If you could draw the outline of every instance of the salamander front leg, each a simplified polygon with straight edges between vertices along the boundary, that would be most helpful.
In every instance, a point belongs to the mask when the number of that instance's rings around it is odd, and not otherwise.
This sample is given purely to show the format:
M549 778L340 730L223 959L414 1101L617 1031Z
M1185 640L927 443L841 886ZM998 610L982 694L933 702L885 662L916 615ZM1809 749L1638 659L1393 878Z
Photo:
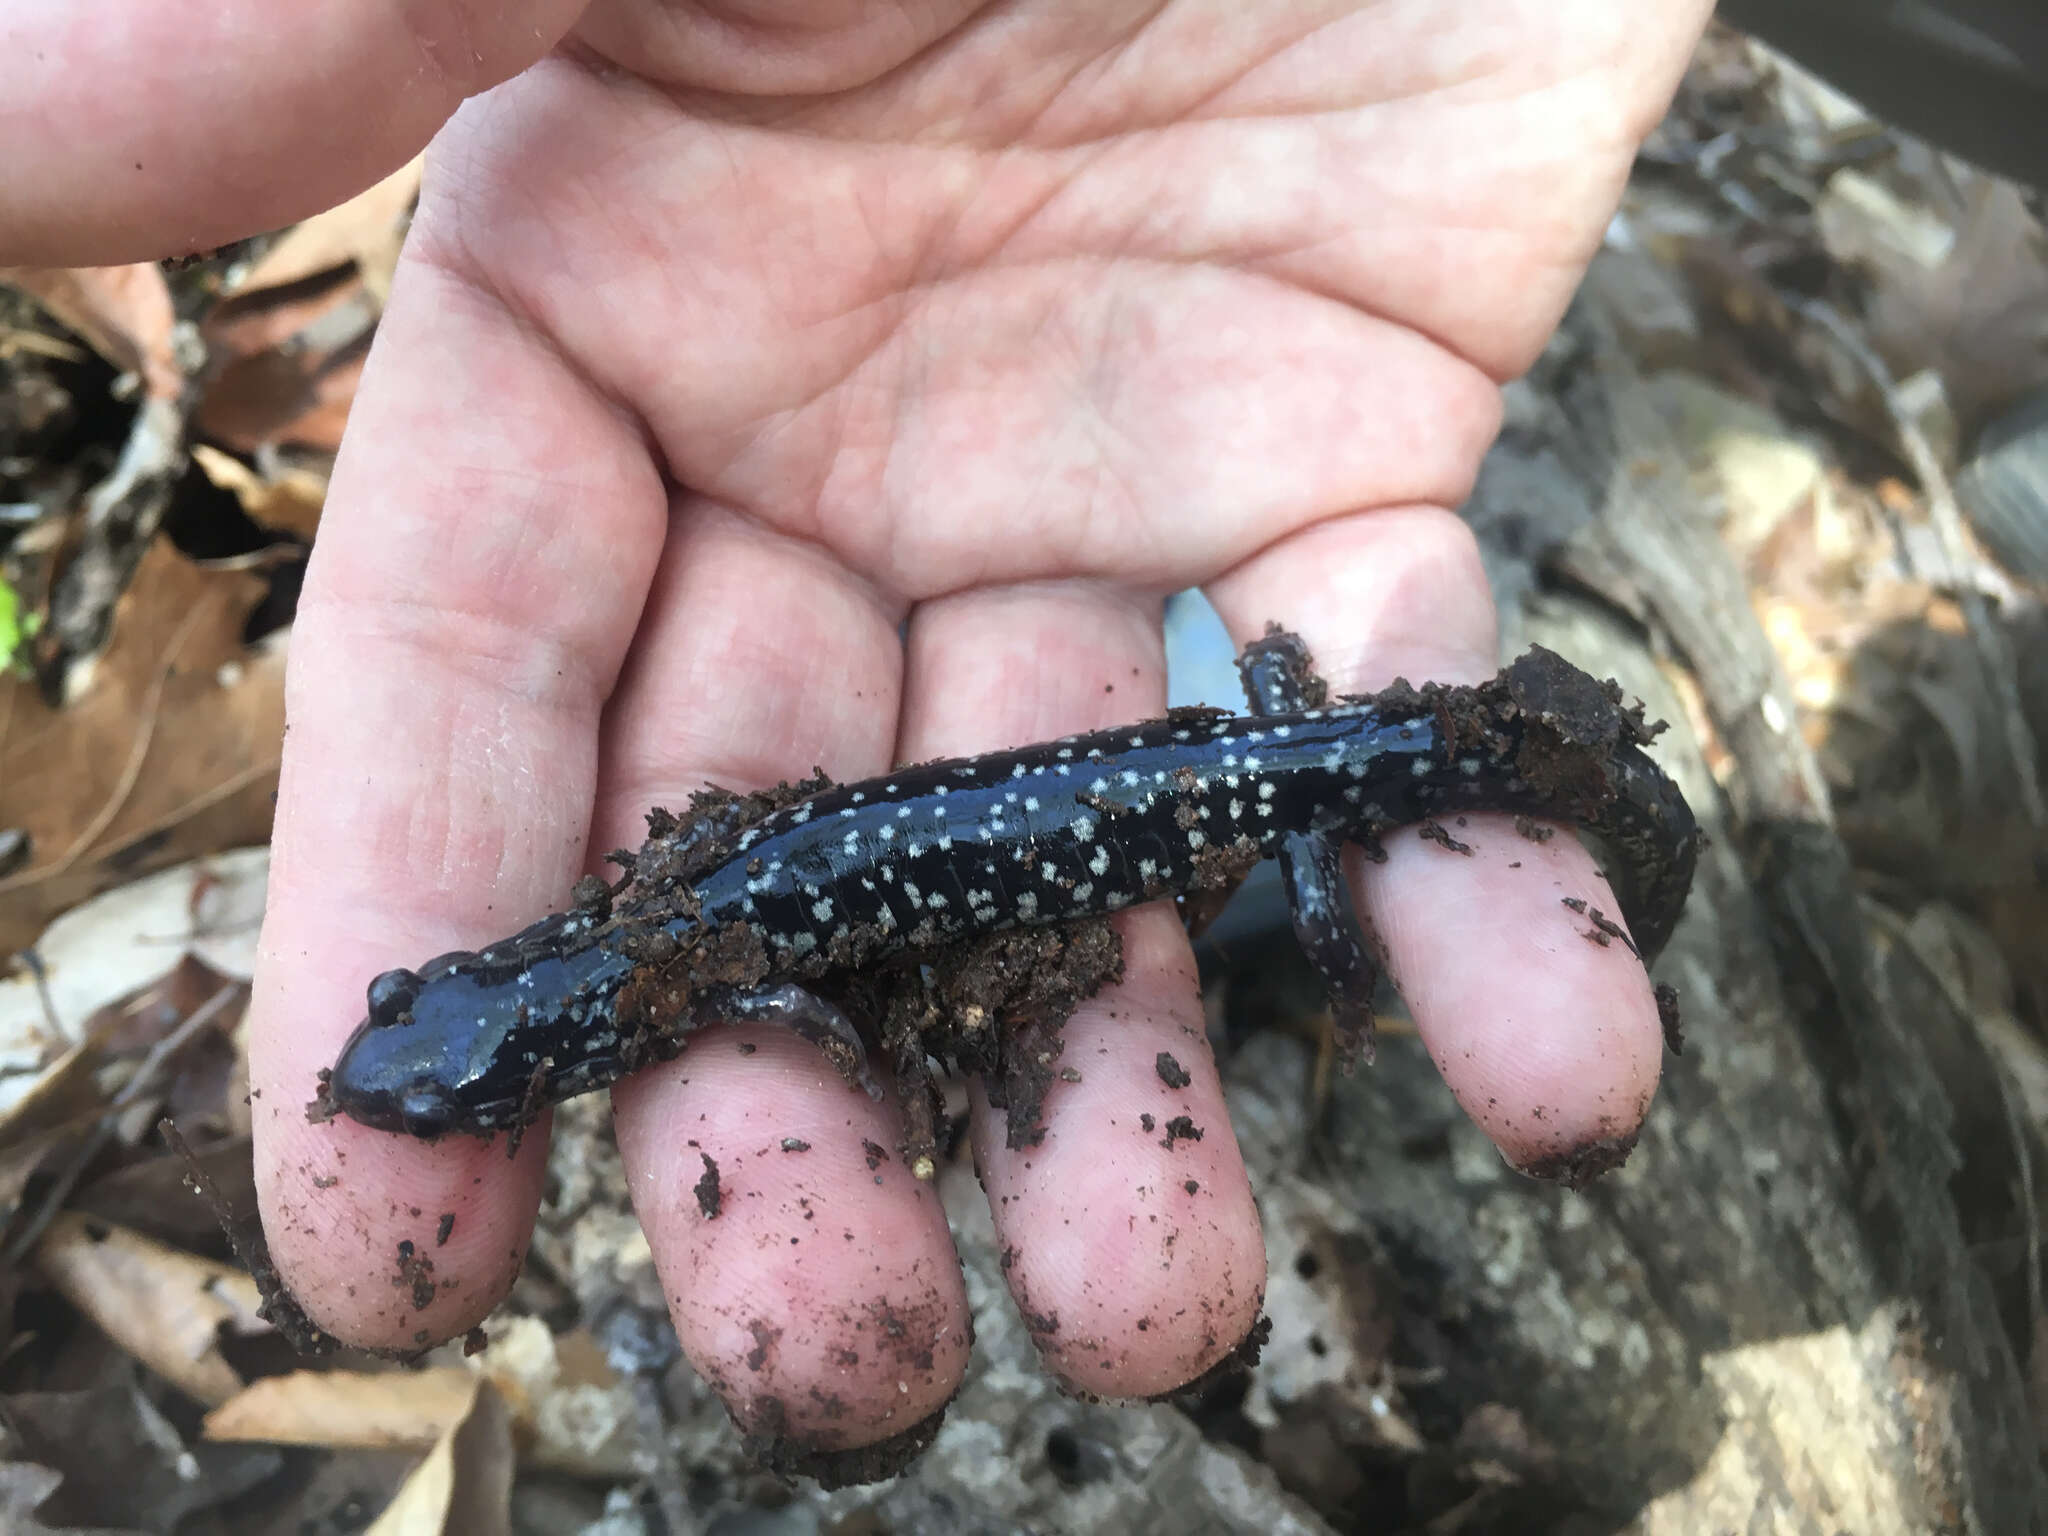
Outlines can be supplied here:
M1297 831L1284 836L1277 857L1297 941L1330 992L1339 1060L1346 1070L1361 1057L1370 1065L1375 1053L1373 995L1381 970L1366 940L1341 871L1341 841L1325 831ZM1301 637L1275 627L1245 649L1238 665L1251 712L1256 715L1291 713L1320 707L1328 698L1327 684L1315 673L1312 658Z
M1247 646L1236 663L1252 715L1288 714L1322 707L1328 700L1328 684L1316 674L1311 654L1300 636L1270 624L1265 635Z
M818 1046L849 1083L862 1088L872 1100L882 1099L884 1087L871 1068L861 1035L851 1019L838 1006L794 983L783 983L749 990L732 987L717 987L698 994L693 1009L699 1023L730 1021L780 1025Z

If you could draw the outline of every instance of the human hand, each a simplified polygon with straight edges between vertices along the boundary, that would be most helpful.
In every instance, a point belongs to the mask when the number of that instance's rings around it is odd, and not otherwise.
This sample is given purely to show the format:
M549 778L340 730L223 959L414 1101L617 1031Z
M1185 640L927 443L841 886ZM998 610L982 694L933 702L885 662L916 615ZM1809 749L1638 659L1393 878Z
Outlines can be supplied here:
M412 237L357 402L294 632L287 750L251 1047L260 1189L274 1257L306 1306L344 1339L401 1348L463 1332L503 1297L531 1230L545 1157L458 1138L432 1146L300 1116L312 1078L358 1020L369 975L502 934L559 903L594 851L638 842L641 814L710 781L745 788L825 767L840 779L1157 713L1163 694L1160 595L1200 582L1241 641L1273 618L1304 634L1337 689L1492 673L1494 619L1471 539L1453 515L1497 423L1497 382L1526 366L1556 321L1704 19L1706 4L1230 5L675 5L605 0L556 54L461 110L436 142ZM966 1368L965 1296L935 1191L860 1149L897 1140L892 1112L849 1092L812 1046L762 1028L710 1035L616 1090L618 1141L684 1347L742 1421L830 1451L909 1431L943 1405ZM1085 1392L1142 1396L1185 1383L1235 1346L1258 1315L1265 1263L1246 1174L1224 1135L1162 1149L1138 1115L1226 1124L1183 940L1168 910L1125 913L1127 981L1074 1016L1040 1146L1013 1153L984 1107L973 1136L1013 1288L1053 1372ZM1654 1092L1662 1043L1647 979L1622 952L1580 944L1555 895L1592 886L1591 860L1567 838L1540 848L1475 826L1471 860L1396 837L1361 892L1424 1038L1460 1101L1518 1166L1632 1133ZM392 1281L402 1240L464 1282L418 1310ZM727 1171L723 1213L707 1221L691 1196L702 1148ZM1176 1093L1153 1070L1159 1050L1201 1069ZM813 1145L803 1158L755 1156L793 1134Z

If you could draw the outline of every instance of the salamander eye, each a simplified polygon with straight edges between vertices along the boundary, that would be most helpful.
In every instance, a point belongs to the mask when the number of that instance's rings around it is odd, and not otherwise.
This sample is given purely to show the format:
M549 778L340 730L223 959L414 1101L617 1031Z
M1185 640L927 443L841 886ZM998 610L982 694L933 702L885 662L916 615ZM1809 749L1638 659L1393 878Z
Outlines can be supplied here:
M373 1023L380 1025L397 1024L399 1014L410 1008L419 991L422 979L415 973L403 967L383 972L373 979L367 989L368 1012Z
M411 1083L398 1095L397 1110L405 1132L413 1137L425 1139L437 1137L455 1129L459 1119L459 1108L445 1087L431 1078L420 1078Z

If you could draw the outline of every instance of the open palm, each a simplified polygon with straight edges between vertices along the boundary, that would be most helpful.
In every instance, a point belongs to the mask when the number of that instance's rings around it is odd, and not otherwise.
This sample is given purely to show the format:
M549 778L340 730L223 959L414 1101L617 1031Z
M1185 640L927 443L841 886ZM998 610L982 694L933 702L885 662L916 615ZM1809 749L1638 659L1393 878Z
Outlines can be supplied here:
M1161 596L1200 582L1241 639L1274 618L1304 633L1339 688L1491 672L1494 620L1470 540L1452 515L1496 426L1497 383L1526 365L1557 320L1707 9L1699 0L1473 0L1469 3L741 3L603 0L539 63L463 107L436 139L412 240L357 405L295 632L288 746L252 1054L263 1212L279 1263L312 1312L346 1338L399 1347L462 1332L504 1295L532 1224L545 1155L459 1140L432 1146L299 1117L311 1080L358 1018L368 975L506 932L560 901L597 852L638 841L641 814L711 781L742 788L824 767L840 778L1157 713L1162 700ZM617 1091L618 1138L684 1346L744 1422L832 1450L911 1430L945 1402L966 1366L965 1298L934 1191L861 1147L896 1142L891 1112L847 1091L813 1047L760 1028L711 1036ZM1256 1216L1204 1046L1188 951L1168 911L1125 914L1129 979L1073 1019L1042 1145L1012 1153L982 1105L974 1140L1016 1293L1055 1372L1091 1393L1152 1394L1191 1379L1239 1342L1257 1314L1265 1269ZM1518 1165L1557 1165L1632 1135L1657 1081L1659 1028L1639 967L1579 941L1557 895L1595 880L1579 849L1477 832L1470 860L1399 838L1363 896L1428 1043L1464 1104ZM392 1279L404 1241L462 1282L420 1308ZM1187 1113L1211 1134L1166 1148L1138 1120ZM690 1191L708 1154L723 1168L723 1210L708 1219ZM1160 1050L1196 1066L1180 1091L1154 1071Z

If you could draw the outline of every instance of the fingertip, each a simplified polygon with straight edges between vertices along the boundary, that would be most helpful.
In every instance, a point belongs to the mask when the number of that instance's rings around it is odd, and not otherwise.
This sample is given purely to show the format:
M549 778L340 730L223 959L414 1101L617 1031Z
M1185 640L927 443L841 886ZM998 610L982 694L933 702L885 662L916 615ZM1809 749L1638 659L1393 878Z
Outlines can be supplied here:
M1204 590L1240 644L1257 637L1271 621L1307 639L1319 673L1338 691L1351 693L1384 687L1400 674L1416 682L1474 682L1494 672L1497 620L1476 540L1469 526L1446 508L1422 505L1391 507L1328 519L1268 548Z
M480 1324L511 1290L527 1251L546 1164L546 1122L529 1129L515 1157L508 1158L505 1140L456 1136L431 1144L363 1127L342 1117L318 1125L307 1121L302 1099L285 1091L281 1073L262 1074L274 1086L251 1100L258 1210L271 1262L308 1317L345 1344L381 1352L410 1353L459 1335Z
M1514 1166L1538 1172L1573 1157L1580 1149L1631 1143L1654 1096L1661 1072L1663 1037L1650 978L1631 948L1603 925L1620 926L1618 904L1589 852L1568 834L1533 842L1510 817L1474 816L1456 830L1464 855L1404 832L1387 840L1388 863L1361 882L1364 903L1419 1032L1460 1104Z
M406 920L393 905L386 911L351 876L357 864L299 865L288 855L273 871L248 1020L251 1126L259 1211L272 1261L308 1316L344 1342L376 1350L410 1352L462 1333L479 1323L509 1291L525 1254L540 1198L548 1138L545 1118L526 1132L515 1157L507 1157L507 1139L452 1135L431 1143L366 1127L345 1117L310 1121L321 1078L364 1015L367 980L400 960L454 947L456 918ZM289 849L300 836L280 828L279 847Z
M811 1450L829 1452L872 1445L921 1425L944 1407L965 1377L971 1338L965 1288L936 1189L903 1166L898 1112L845 1084L818 1049L781 1029L719 1027L699 1033L678 1060L623 1082L615 1090L618 1136L636 1214L645 1230L684 1351L745 1430L792 1438Z
M1192 955L1170 908L1135 908L1117 923L1125 939L1126 981L1084 1004L1065 1025L1061 1063L1077 1075L1054 1085L1044 1108L1044 1139L1021 1150L1006 1145L1007 1120L976 1093L975 1144L1005 1258L1006 1278L1046 1367L1077 1392L1116 1397L1153 1397L1193 1381L1237 1348L1256 1323L1264 1297L1265 1253L1258 1214L1199 1013Z

